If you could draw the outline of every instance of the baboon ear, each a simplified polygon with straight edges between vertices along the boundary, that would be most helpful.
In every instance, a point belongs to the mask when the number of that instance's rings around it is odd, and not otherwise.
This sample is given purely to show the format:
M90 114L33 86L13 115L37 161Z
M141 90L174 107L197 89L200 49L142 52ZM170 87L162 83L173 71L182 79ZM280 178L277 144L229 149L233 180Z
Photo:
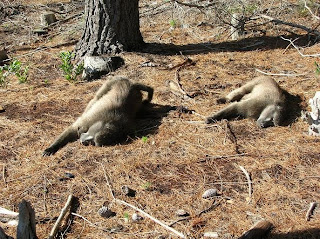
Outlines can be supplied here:
M223 97L218 99L217 100L218 105L219 104L223 104L227 102L225 101L227 101L225 97Z

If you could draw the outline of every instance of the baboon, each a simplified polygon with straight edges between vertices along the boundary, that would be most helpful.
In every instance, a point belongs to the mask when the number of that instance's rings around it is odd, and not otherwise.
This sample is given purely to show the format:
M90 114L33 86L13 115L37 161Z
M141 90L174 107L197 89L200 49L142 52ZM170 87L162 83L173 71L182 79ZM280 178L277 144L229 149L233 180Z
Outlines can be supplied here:
M234 118L239 117L256 119L258 126L262 127L277 126L281 124L283 119L284 114L286 97L283 91L279 86L276 81L269 77L265 76L260 76L255 78L241 87L231 92L225 97L218 99L217 103L227 103L232 102L231 104L206 119L206 123L211 123L217 120Z
M82 144L86 145L91 144L98 146L111 145L119 142L127 137L134 129L134 123L137 112L141 109L143 105L150 102L153 96L153 88L139 83L135 83L124 77L117 76L105 83L97 92L95 96L88 104L82 115L57 138L43 153L44 156L53 154L70 142L76 141L79 137ZM147 99L143 100L142 90L148 93Z

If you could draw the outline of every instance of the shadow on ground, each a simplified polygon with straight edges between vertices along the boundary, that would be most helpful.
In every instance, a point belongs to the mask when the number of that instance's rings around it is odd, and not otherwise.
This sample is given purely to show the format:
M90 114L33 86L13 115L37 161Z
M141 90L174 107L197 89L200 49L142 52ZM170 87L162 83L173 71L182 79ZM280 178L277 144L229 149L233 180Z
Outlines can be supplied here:
M272 233L265 239L320 239L320 229L316 228L311 228L313 229L309 229L300 231L286 233L282 233L278 234L276 233Z
M209 53L212 52L221 52L244 51L264 50L277 49L283 49L287 48L290 43L280 38L282 36L262 36L258 37L245 38L237 41L222 42L220 43L212 43L212 42L192 44L183 45L179 45L160 43L145 43L140 52L145 53L164 55L186 54L189 55ZM284 38L293 40L298 39L293 43L297 46L311 46L317 42L316 36L310 35L300 35L293 34L289 35L283 35Z
M135 132L134 137L140 137L151 134L156 134L161 123L162 119L168 115L170 111L174 110L177 108L175 106L167 105L152 104L148 104L140 111L137 117L136 131Z

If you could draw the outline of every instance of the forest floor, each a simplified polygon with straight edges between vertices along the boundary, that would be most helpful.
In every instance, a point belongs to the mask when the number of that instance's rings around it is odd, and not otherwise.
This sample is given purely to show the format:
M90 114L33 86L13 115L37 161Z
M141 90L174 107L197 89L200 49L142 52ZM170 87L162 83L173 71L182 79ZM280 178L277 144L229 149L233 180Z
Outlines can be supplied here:
M60 68L59 51L72 51L81 35L84 19L84 1L53 1L5 1L0 16L0 43L7 48L9 56L22 62L22 66L29 66L29 77L27 83L19 84L16 78L12 77L6 87L0 88L0 105L3 109L0 115L0 185L1 191L0 206L17 212L22 199L29 201L35 210L37 221L37 234L39 238L47 238L70 193L78 198L78 206L75 210L76 216L62 229L61 238L178 238L174 234L145 217L136 223L130 218L135 211L126 206L111 202L109 182L116 197L139 208L168 225L178 220L177 210L183 209L191 216L171 225L174 229L192 238L202 238L205 232L217 232L219 238L238 238L256 222L264 218L274 224L268 239L298 238L320 239L320 211L318 206L309 222L305 216L311 202L320 202L320 138L308 135L308 124L301 119L294 108L287 124L281 127L259 128L252 119L222 121L207 126L201 116L208 116L225 106L216 103L217 99L262 73L257 70L273 74L280 86L294 96L295 103L301 98L300 107L308 109L308 101L320 88L320 77L316 72L315 62L320 63L319 58L303 56L287 41L280 38L292 39L304 54L320 54L320 44L302 30L290 26L258 23L238 41L231 41L228 30L216 23L214 17L198 8L191 8L164 1L140 1L141 31L149 49L155 47L154 51L128 52L119 55L125 59L125 65L114 72L95 81L70 83L64 78ZM155 90L153 102L153 113L138 120L137 132L128 142L108 147L83 146L78 142L70 143L53 156L42 157L43 150L69 125L80 115L95 92L111 75L123 75L133 80L152 86ZM297 1L266 1L264 7L271 10L267 4L283 4L282 14L276 15L279 19L315 28L319 22L310 14L303 11ZM58 20L70 19L50 27L47 35L37 35L32 32L40 23L40 13L55 9ZM193 98L185 99L172 93L165 83L169 80L175 80L177 68L172 67L185 61L188 56L194 64L182 67L179 73L181 86ZM110 218L102 218L97 211L104 205L109 205L116 215ZM220 195L211 199L203 199L202 195L208 188L217 188ZM124 184L137 191L135 197L126 197L121 190ZM252 182L252 194L249 198L247 179L240 166L250 174ZM0 225L8 235L15 236L15 228L2 223ZM200 114L189 114L179 111L180 105ZM146 62L152 62L153 67L144 66ZM211 210L207 210L214 202L216 206Z

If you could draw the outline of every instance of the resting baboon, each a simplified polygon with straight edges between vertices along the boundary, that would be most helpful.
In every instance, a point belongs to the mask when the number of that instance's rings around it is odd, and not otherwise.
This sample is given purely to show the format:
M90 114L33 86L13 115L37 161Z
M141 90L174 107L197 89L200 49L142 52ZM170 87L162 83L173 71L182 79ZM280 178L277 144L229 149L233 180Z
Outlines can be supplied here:
M283 91L276 82L272 78L265 76L261 76L255 78L238 89L231 92L225 97L218 99L218 103L232 102L230 105L219 111L206 119L206 123L211 123L217 120L226 119L230 119L238 117L238 116L246 118L253 118L257 120L257 124L261 127L276 126L280 125L284 115L285 99L285 95Z
M151 101L153 96L153 88L147 86L142 84L132 82L126 78L118 76L107 82L98 90L94 98L90 101L82 115L55 140L43 153L43 155L49 155L53 154L68 143L77 140L79 137L82 144L93 144L97 146L108 145L116 143L122 140L133 131L135 118L137 113L141 108L143 104ZM141 91L146 91L148 94L147 100L143 100L143 96Z

